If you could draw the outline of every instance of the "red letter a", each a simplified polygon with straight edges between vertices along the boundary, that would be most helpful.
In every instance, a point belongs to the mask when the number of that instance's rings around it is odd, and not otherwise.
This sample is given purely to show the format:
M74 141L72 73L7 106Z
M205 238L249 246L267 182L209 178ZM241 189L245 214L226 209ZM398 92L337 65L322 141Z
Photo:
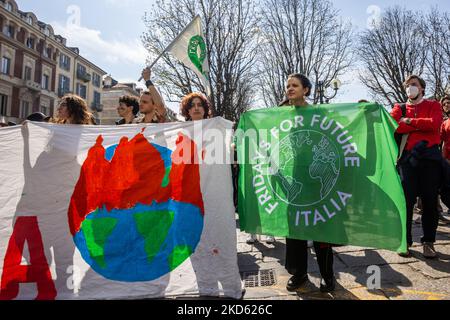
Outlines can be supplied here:
M8 248L5 256L0 291L0 300L11 300L16 298L19 292L19 283L37 283L38 294L36 300L50 300L55 299L57 293L51 275L50 270L44 252L43 243L37 221L37 217L19 217L16 221L12 235L9 241ZM25 241L27 241L30 255L30 265L21 265L22 255Z

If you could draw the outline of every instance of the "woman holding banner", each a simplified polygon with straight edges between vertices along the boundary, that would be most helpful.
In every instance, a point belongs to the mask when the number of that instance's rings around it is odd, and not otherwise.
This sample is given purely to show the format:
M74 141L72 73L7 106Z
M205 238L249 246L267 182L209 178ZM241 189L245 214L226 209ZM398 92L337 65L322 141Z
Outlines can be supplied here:
M285 269L293 276L289 279L286 287L288 291L295 291L305 284L308 280L307 270L308 254L308 248L307 241L287 238L286 241L286 254ZM322 279L320 283L320 292L330 292L334 291L336 282L333 269L333 256L332 245L327 243L322 243L314 241L314 247L316 254ZM286 89L286 95L287 99L281 103L281 106L287 105L294 106L301 108L309 106L305 98L311 94L312 85L309 79L305 76L301 74L291 74L288 78Z

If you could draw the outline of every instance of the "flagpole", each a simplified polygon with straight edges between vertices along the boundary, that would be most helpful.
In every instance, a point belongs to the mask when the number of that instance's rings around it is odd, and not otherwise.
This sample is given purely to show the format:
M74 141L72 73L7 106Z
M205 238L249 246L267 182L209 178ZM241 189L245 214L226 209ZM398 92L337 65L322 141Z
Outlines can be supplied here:
M170 50L170 49L173 45L182 35L188 28L192 26L196 19L200 17L201 16L197 14L194 18L178 35L164 50L153 62L150 66L146 67L150 69L156 64L156 63L166 52ZM138 81L139 82L144 78L141 76Z

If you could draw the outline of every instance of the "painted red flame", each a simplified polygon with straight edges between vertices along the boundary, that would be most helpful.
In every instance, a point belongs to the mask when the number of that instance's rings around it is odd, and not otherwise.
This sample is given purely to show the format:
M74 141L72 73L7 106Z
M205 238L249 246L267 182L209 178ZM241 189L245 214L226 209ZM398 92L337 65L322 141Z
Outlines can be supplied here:
M69 227L73 236L79 231L86 216L97 209L105 206L108 211L115 209L129 209L138 204L150 205L155 201L159 203L172 199L176 201L193 204L201 209L201 213L204 214L204 206L200 186L200 177L197 153L197 148L194 141L185 136L180 134L176 144L176 149L172 155L172 166L169 176L169 184L165 187L161 187L166 172L163 159L155 147L151 145L141 132L129 141L127 137L122 138L111 161L106 160L102 135L98 137L95 145L89 150L87 158L81 168L81 173L70 202L69 211Z

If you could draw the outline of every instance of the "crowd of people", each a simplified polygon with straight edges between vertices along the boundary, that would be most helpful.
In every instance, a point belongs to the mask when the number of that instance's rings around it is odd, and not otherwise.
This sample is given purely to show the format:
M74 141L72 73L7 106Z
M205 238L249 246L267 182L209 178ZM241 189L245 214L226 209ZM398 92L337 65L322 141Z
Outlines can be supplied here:
M405 80L404 87L408 96L408 101L394 105L391 115L398 123L397 135L402 139L399 145L398 169L405 195L407 207L407 238L408 248L412 246L413 240L411 233L414 207L420 199L418 206L421 212L423 256L433 260L438 255L434 247L439 219L444 223L450 222L443 213L439 197L448 209L450 206L450 96L444 96L440 102L425 99L426 83L422 78L412 75ZM122 118L115 123L121 125L141 123L163 123L168 121L164 100L150 79L152 73L148 68L143 70L142 75L147 87L139 99L131 96L122 96L118 101L117 113ZM96 120L89 112L85 101L77 95L69 94L61 98L55 117L51 117L40 113L34 113L26 119L32 121L43 121L61 124L94 125ZM288 291L295 291L302 287L308 279L307 267L308 255L308 242L304 240L286 239L286 251L285 268L291 275L286 287ZM288 76L286 87L286 99L280 104L304 108L309 106L307 99L313 89L309 79L300 73ZM321 292L332 292L335 288L336 282L333 269L333 244L313 242L322 279L320 286ZM212 109L207 97L199 93L192 93L181 99L180 112L186 121L196 121L206 119L212 116ZM252 245L257 239L256 235L249 233L247 242ZM275 243L275 238L269 235L266 239L266 243ZM235 189L238 174L233 172ZM412 254L409 250L401 256L407 257ZM2 123L0 126L15 125ZM361 103L367 102L361 99Z

